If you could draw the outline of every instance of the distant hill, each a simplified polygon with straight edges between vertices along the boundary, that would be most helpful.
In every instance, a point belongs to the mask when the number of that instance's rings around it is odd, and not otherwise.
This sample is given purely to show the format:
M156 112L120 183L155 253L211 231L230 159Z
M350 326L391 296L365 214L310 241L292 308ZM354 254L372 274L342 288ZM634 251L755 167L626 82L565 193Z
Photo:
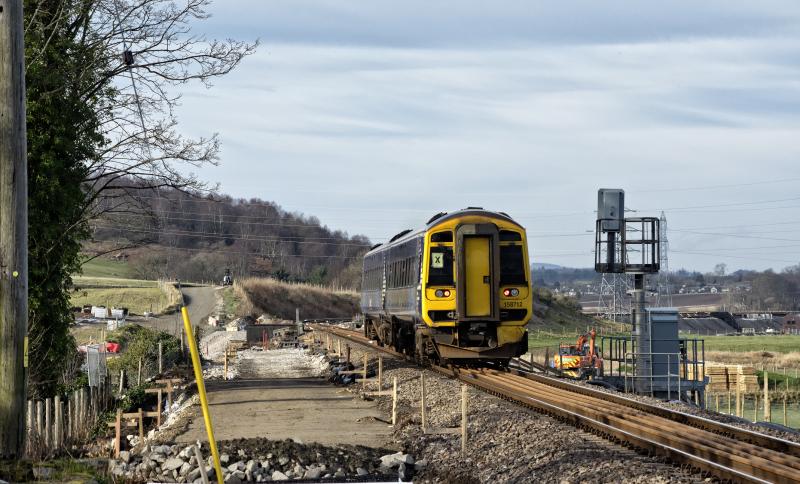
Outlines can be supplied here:
M97 256L92 267L97 266L97 260L119 262L128 275L144 279L178 279L190 281L221 281L226 270L230 270L235 279L245 277L271 277L284 281L354 287L360 282L361 257L371 245L369 239L326 227L315 217L283 210L277 203L258 199L235 199L226 195L189 193L171 189L158 191L151 196L125 196L101 202L115 205L92 224L92 240L83 247L88 257Z
M563 268L562 266L554 264L546 263L535 262L531 263L531 269L533 270L554 269L559 269Z

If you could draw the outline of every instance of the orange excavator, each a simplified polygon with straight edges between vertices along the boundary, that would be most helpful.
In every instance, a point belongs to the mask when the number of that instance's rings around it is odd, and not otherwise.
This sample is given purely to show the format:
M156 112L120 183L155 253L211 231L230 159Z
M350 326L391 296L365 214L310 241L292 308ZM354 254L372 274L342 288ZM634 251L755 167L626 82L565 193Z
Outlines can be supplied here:
M603 361L601 356L597 353L595 344L596 332L594 328L589 331L579 336L575 345L561 343L557 354L553 356L551 364L552 367L561 371L563 375L569 376L579 379L592 379L596 377L602 376L603 368Z

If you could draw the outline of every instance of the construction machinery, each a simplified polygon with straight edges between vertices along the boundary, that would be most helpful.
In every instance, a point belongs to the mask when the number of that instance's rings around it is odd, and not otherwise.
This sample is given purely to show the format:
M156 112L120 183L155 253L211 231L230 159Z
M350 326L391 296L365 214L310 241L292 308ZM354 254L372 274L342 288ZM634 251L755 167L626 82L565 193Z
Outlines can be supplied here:
M552 367L561 371L562 375L568 376L579 379L591 379L602 376L603 368L603 361L601 356L597 353L595 343L596 333L595 328L579 336L575 345L561 343L557 353L553 357L551 364Z

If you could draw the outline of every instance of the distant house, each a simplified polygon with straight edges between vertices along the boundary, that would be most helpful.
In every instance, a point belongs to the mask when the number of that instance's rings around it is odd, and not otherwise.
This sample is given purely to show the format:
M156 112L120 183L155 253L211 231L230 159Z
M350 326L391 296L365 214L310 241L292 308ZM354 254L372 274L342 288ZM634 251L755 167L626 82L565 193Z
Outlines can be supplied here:
M792 313L794 314L789 314L783 317L781 321L782 323L782 327L781 332L784 334L800 334L800 313Z
M708 291L712 294L717 294L718 292L718 288L713 286Z

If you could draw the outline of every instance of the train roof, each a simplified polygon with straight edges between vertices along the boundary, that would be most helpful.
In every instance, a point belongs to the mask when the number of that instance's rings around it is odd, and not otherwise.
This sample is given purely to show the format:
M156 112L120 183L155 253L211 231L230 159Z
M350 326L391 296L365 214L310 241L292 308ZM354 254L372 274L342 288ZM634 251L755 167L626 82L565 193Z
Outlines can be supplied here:
M466 207L468 208L458 210L451 212L442 212L438 213L429 219L424 228L415 230L413 229L407 229L395 235L387 243L374 245L364 256L383 250L388 247L415 237L429 230L434 227L452 219L465 216L483 216L501 219L514 224L521 228L521 225L504 212L497 212L486 210L481 207Z

